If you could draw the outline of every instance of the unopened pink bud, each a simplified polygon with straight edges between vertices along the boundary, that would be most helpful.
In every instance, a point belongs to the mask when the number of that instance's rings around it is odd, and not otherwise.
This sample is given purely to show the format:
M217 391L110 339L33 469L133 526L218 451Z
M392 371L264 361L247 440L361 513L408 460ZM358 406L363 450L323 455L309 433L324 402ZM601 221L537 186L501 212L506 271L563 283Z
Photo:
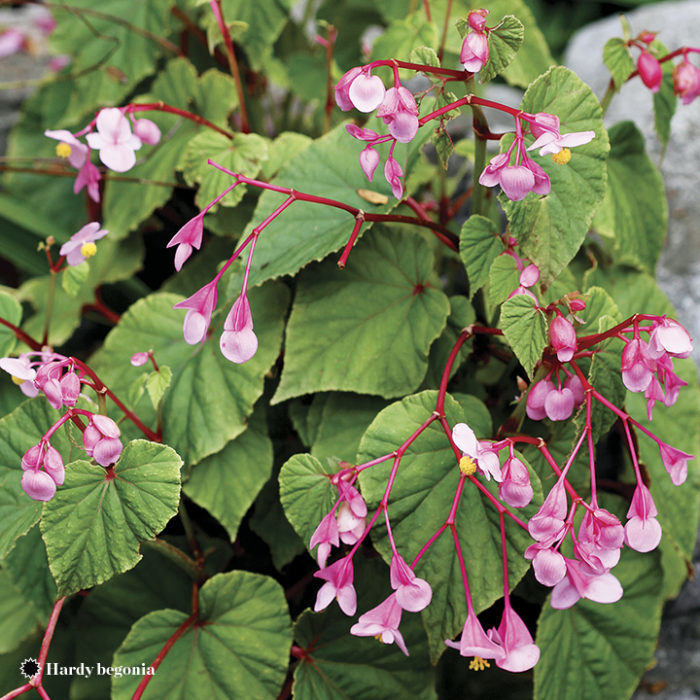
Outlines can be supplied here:
M39 468L41 462L43 451L41 442L29 448L24 454L21 461L21 468L24 470L35 470Z
M53 480L57 486L61 486L64 482L65 476L65 470L62 458L60 454L56 449L49 445L48 444L43 464L45 470Z
M647 51L642 51L638 58L637 65L637 69L644 84L647 87L653 92L657 92L660 88L663 76L661 65L658 60Z
M682 99L682 103L686 105L693 101L700 93L700 69L686 60L674 67L673 72L673 77L674 93Z
M574 312L581 311L586 308L586 302L582 299L577 298L569 300L569 308Z
M148 352L138 352L133 354L130 360L131 364L136 367L142 366L148 362L149 356Z
M529 418L533 420L541 420L546 417L545 404L546 398L550 392L555 390L554 384L548 380L542 380L532 385L526 399L526 411Z
M160 142L161 134L159 127L152 121L148 119L139 119L134 121L133 126L133 131L135 135L139 137L141 141L149 145L155 145Z
M478 72L487 63L489 55L489 49L488 38L482 32L474 31L466 35L463 42L460 54L460 61L463 65L465 70L474 73Z
M477 31L483 31L485 27L486 21L486 16L488 15L489 11L485 9L476 9L478 10L471 11L468 15L468 22L471 28Z
M540 271L536 264L530 264L521 271L519 282L524 287L531 287L536 284L539 279Z
M56 492L56 484L49 474L43 471L28 470L23 472L21 480L21 488L33 499L39 501L48 501L52 499Z
M370 182L372 181L374 173L379 162L380 158L379 154L369 146L361 151L359 156L360 164L364 173Z
M385 94L385 88L381 78L369 74L361 73L351 83L348 93L349 98L353 106L360 111L367 113L374 111L383 101Z
M652 32L645 30L638 35L638 39L644 43L651 44L654 40L658 32Z
M550 325L550 339L553 350L557 353L557 357L560 362L567 362L571 360L576 350L576 333L574 327L568 320L561 316L557 315L552 321Z
M574 396L572 391L566 387L559 390L556 389L548 394L545 400L545 411L548 418L553 421L567 420L571 415L574 408Z

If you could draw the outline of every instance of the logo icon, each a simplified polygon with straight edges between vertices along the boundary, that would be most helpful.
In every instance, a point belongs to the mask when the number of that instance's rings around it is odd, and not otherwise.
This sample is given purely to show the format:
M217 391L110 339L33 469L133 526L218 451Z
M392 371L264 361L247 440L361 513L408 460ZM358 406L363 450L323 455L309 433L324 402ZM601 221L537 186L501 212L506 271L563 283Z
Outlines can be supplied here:
M21 663L19 668L20 672L25 678L29 680L38 674L40 670L40 666L37 660L33 658L25 658Z

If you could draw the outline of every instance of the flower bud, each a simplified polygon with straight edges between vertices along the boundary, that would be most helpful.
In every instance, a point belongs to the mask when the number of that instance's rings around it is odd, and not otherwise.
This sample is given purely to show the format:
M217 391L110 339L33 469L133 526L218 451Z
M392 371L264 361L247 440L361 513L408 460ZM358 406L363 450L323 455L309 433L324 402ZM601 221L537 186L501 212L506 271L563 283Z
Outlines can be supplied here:
M480 32L484 30L486 21L486 16L488 15L489 11L485 9L476 9L478 10L471 11L468 15L468 22L471 28L475 30Z
M151 145L155 145L159 143L161 137L161 133L159 127L155 123L148 119L138 119L133 122L133 133L144 143Z
M661 65L656 58L646 51L642 51L637 62L637 69L644 84L647 87L653 92L657 92L660 88L663 76Z

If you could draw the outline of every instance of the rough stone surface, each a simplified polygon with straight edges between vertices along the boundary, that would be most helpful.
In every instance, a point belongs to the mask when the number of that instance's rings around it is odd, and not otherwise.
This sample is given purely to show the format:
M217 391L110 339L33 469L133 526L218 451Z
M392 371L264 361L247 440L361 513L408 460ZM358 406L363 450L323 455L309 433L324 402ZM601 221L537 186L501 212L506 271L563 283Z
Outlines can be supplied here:
M659 284L670 297L679 314L679 320L685 324L695 339L700 341L700 315L696 312L700 301L700 212L699 181L700 143L698 139L700 120L700 98L685 106L679 102L671 126L671 137L665 155L655 134L651 93L638 78L629 81L613 99L605 118L607 127L624 120L633 120L644 135L651 158L660 166L666 185L669 207L669 231L657 272ZM697 46L700 41L700 0L686 0L643 7L627 14L634 35L643 30L658 31L658 38L671 50L684 45ZM565 63L590 85L598 96L603 97L610 75L602 61L602 49L608 39L623 35L618 15L587 25L573 36L565 56ZM700 364L700 342L695 342L694 358ZM694 63L699 62L695 53Z

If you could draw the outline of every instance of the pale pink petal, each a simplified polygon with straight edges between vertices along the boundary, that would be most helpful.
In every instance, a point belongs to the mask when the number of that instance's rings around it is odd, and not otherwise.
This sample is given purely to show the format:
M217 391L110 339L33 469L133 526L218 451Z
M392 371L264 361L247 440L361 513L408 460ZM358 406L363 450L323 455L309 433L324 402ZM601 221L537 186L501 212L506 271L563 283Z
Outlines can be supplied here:
M229 360L235 363L240 364L244 363L251 359L256 353L258 345L257 337L252 329L244 329L240 331L224 331L221 336L220 343L220 348L223 355Z
M360 74L351 83L348 94L350 100L355 108L362 112L369 113L376 109L382 102L386 92L382 79L376 76Z
M55 496L57 486L55 482L47 472L27 470L23 472L21 480L21 487L32 499L40 501L49 501Z
M478 443L475 435L472 429L464 423L458 423L453 427L452 438L457 447L465 454L471 457L476 457L478 449Z

